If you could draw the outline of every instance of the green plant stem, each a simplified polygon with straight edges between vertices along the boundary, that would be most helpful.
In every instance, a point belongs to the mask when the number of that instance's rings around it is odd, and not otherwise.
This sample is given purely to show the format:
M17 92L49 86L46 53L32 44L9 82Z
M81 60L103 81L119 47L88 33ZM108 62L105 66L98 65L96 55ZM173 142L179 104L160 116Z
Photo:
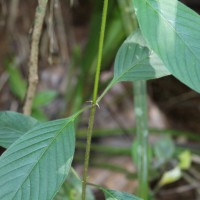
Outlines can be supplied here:
M103 50L103 46L105 31L106 22L107 12L108 4L108 0L104 0L104 5L103 10L102 21L100 34L99 45L98 54L97 65L95 79L93 95L93 103L97 104L96 103L98 90L99 84L100 73L101 67L102 58Z
M90 107L91 109L93 105L88 105L90 106L86 106L81 109L71 116L71 117L75 118L74 119L85 111L90 109Z
M113 79L104 90L103 92L98 98L96 102L98 104L105 95L110 89L114 84L114 83Z
M91 142L93 129L95 113L96 112L97 96L98 91L100 74L102 58L103 48L104 39L106 22L108 5L108 0L104 0L103 12L102 19L100 35L99 41L99 45L98 56L96 73L95 78L94 88L93 95L92 106L90 114L88 130L87 136L87 140L85 156L84 169L83 173L82 190L82 200L86 200L86 186L87 182L88 170L90 154Z
M148 168L149 170L148 163L148 135L147 114L147 108L146 85L146 81L135 81L134 84L134 98L136 121L136 128L138 145L137 152L137 158L138 178L139 185L138 192L138 196L146 200L148 199L149 192L148 183Z
M138 161L137 165L138 169L138 180L139 184L138 195L145 200L147 200L149 196L148 187L148 138L147 117L147 112L146 81L135 81L133 85L134 87L135 94L134 95L135 102L136 124L137 139L138 143L137 155ZM137 28L137 22L132 4L132 0L118 0L119 5L122 13L122 17L124 22L124 26L127 34L128 35L132 32Z
M93 129L94 119L96 108L95 104L91 109L89 123L87 135L86 152L85 152L84 169L83 173L82 188L82 200L85 200L86 198L86 188L88 176L88 170L90 154L91 146L92 133Z

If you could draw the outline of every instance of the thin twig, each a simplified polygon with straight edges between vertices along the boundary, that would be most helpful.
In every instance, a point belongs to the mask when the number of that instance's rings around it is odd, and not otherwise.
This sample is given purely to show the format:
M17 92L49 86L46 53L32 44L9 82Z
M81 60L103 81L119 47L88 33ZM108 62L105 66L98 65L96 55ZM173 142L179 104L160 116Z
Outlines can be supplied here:
M29 81L28 79L29 84L27 92L24 106L23 111L24 114L29 115L31 114L33 100L35 95L36 89L38 82L38 59L39 43L41 35L42 27L43 24L46 11L48 0L39 0L38 2L38 6L36 10L35 16L35 20L34 25L32 37L31 48L29 63Z

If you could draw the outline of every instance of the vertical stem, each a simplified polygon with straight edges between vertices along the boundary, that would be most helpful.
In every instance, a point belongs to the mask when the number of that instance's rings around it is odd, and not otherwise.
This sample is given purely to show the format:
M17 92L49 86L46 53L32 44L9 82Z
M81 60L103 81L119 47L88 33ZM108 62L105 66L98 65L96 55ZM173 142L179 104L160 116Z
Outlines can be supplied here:
M86 188L88 177L88 170L90 155L91 143L93 128L95 114L96 110L96 106L94 105L93 105L90 112L89 127L88 125L87 137L86 150L85 154L84 167L83 175L82 186L82 200L85 200L86 198Z
M100 74L101 66L103 51L103 47L105 31L106 21L107 16L108 0L104 0L104 4L102 18L100 34L99 43L98 53L97 64L95 79L93 95L93 103L95 103L96 104L98 89Z
M89 123L87 136L87 140L85 156L84 169L83 173L82 190L82 200L86 200L86 186L88 177L88 170L90 154L91 144L92 134L93 130L94 120L96 109L97 99L97 95L98 91L100 74L102 58L103 47L105 31L106 21L107 16L108 0L104 0L103 13L102 18L100 35L99 42L98 56L96 72L95 78L93 95L91 112L90 113Z
M147 200L149 195L148 192L149 189L148 184L148 127L147 106L146 85L146 81L135 81L133 85L134 89L134 96L136 120L136 128L137 134L138 150L137 155L138 161L137 165L138 173L138 183L139 181L138 195L145 200ZM128 35L132 32L137 28L137 22L132 3L132 0L118 0L118 3L120 7L122 14L124 25L127 35Z
M134 103L136 119L136 125L137 139L138 145L137 152L137 156L138 180L139 184L138 193L139 197L143 198L144 200L148 200L148 149L148 122L147 118L148 112L147 110L146 81L135 81L134 84Z
M43 24L46 11L48 0L39 0L38 2L38 6L36 10L34 22L34 24L32 36L31 48L29 62L29 77L28 84L29 84L26 96L25 103L23 109L24 114L30 115L31 113L33 101L35 95L36 89L38 82L38 61L39 43L41 35L42 27Z

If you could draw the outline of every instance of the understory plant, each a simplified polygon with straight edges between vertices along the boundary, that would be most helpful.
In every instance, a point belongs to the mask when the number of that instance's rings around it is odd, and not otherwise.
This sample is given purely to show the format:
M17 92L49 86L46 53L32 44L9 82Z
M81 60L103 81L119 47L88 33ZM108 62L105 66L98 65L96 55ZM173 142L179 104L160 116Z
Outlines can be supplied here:
M129 4L130 8L134 8L137 19L139 25L139 29L133 31L119 49L115 59L113 78L105 89L102 94L98 95L99 81L101 68L106 21L108 4L108 0L104 0L102 19L97 60L97 64L91 105L87 106L66 118L45 122L41 122L29 116L31 112L33 105L35 93L38 81L38 51L41 32L48 0L40 0L36 12L32 38L28 87L24 109L24 114L8 111L0 112L0 145L7 150L0 156L0 200L26 200L75 199L90 200L94 199L90 189L86 189L88 185L99 189L105 194L105 198L111 200L137 200L142 199L146 200L150 199L148 180L149 182L148 169L149 158L148 153L148 140L146 92L146 85L145 81L162 77L171 74L195 91L200 92L200 70L199 66L200 44L200 16L177 0L134 0ZM139 186L138 195L139 197L123 192L105 188L88 182L88 173L91 143L96 108L100 106L101 100L113 85L124 81L134 82L135 92L135 111L137 119L137 143L133 148L137 164ZM71 167L74 155L76 135L74 125L75 120L86 110L90 110L90 115L88 125L86 149L83 175L82 182ZM71 197L64 192L74 184L77 186L75 192L77 196L72 195Z

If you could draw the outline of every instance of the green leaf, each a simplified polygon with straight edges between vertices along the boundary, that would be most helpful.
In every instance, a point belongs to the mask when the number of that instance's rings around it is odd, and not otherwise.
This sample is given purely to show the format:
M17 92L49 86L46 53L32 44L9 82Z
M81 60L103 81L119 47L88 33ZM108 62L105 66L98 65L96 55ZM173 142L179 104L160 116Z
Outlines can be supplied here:
M180 169L187 170L191 167L192 160L192 156L190 151L188 150L186 150L182 152L178 155L179 161L179 165Z
M0 112L0 146L7 148L26 132L31 129L39 123L37 120L29 116L24 115L16 112L6 111L4 112Z
M62 186L60 190L57 194L54 200L81 200L82 188L82 184L81 180L78 176L76 172L72 169L71 169L66 181L65 182ZM87 196L87 200L94 200L94 196L93 196L92 192L89 187L87 187L86 196Z
M73 118L63 119L42 123L29 131L21 137L14 143L10 147L0 158L0 200L25 200L29 199L46 200L52 199L58 191L65 179L70 169L74 153L75 143Z
M57 95L57 92L52 90L46 90L48 91L44 91L37 93L37 94L33 102L33 107L37 107L46 105L52 101Z
M200 69L199 65L200 61L200 16L196 13L178 1L176 0L133 0L134 5L137 18L143 35L148 44L157 54L161 58L165 65L172 74L178 79L196 91L200 92Z
M180 168L178 166L174 168L173 169L166 172L165 172L161 178L161 181L160 179L158 186L159 184L159 187L163 186L167 184L173 183L180 179L182 177L182 173Z
M48 121L48 118L43 109L39 108L33 108L32 111L32 115L31 113L32 117L33 117L42 122L44 122Z
M6 66L7 71L9 75L9 85L12 92L12 93L22 101L23 101L23 100L25 96L26 91L27 83L23 78L21 74L19 69L18 68L13 66L12 63L8 63L8 66Z
M135 196L125 192L123 192L112 190L106 189L101 187L98 189L100 189L104 192L106 199L107 200L141 200L141 199Z
M157 78L168 75L170 74L166 68L164 66L162 62L156 54L148 48L142 36L140 31L137 31L127 38L120 48L118 52L115 60L114 71L114 77L113 82L115 83L121 81L126 81L145 80Z
M172 157L175 152L175 144L174 144L172 139L170 137L164 136L166 137L163 137L159 140L156 142L155 143L153 146L154 153L156 158L155 166L156 168L159 167L169 161Z

